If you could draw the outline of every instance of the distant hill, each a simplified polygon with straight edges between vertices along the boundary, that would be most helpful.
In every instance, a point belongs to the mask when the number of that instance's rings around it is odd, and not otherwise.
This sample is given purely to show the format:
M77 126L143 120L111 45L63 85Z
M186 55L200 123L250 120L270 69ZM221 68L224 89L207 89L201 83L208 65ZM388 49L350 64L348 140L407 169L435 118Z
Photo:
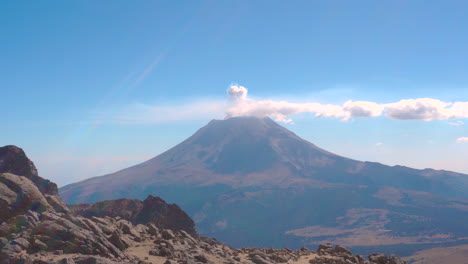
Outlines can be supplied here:
M183 142L158 156L140 164L114 173L68 185L60 189L60 194L68 203L86 203L119 198L137 198L142 199L151 194L160 196L171 202L177 203L193 217L201 234L215 237L234 246L256 246L297 247L330 241L361 249L378 247L384 251L406 252L449 243L462 243L468 236L466 225L468 214L468 175L431 169L418 170L400 166L387 166L379 163L358 161L330 153L305 140L268 118L238 117L225 120L214 120Z

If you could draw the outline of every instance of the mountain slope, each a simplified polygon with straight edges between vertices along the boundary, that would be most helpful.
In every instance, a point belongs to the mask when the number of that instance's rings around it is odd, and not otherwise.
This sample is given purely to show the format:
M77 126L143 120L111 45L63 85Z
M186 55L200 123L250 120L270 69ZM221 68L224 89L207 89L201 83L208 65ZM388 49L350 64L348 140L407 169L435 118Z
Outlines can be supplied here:
M357 161L330 153L303 139L268 118L238 117L225 120L214 120L177 146L148 161L112 174L93 178L61 188L60 193L68 203L78 203L120 198L144 198L150 194L157 195L182 206L196 221L198 230L203 234L216 237L235 246L258 246L299 247L305 244L318 244L325 240L341 241L350 246L365 246L407 244L420 245L435 243L458 243L468 236L464 223L468 216L468 195L468 175L428 169L418 170L400 166L392 167L377 163ZM369 242L370 237L376 238Z
M174 183L201 186L226 185L231 187L276 185L283 186L301 182L313 183L317 181L370 185L378 185L425 191L451 197L468 198L468 194L464 191L468 185L468 177L462 174L428 169L418 170L400 166L392 167L372 162L361 162L336 155L319 148L313 144L302 139L290 131L268 118L238 117L225 120L214 120L183 142L158 156L143 163L112 174L93 178L60 188L61 193L65 200L71 203L88 202L112 198L133 197L132 192L143 191L142 185L148 186Z

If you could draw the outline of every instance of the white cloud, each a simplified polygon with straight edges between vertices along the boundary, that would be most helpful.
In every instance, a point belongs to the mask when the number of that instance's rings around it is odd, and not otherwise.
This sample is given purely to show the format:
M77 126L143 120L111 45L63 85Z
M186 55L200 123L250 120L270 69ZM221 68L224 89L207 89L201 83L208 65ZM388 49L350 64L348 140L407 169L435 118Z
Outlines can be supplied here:
M301 113L309 113L316 117L330 117L346 121L352 118L367 118L384 116L395 120L421 120L426 121L468 118L468 102L444 102L440 100L429 98L406 99L393 103L382 104L377 102L359 101L346 101L343 105L329 104L324 104L317 102L306 102L298 103L281 100L255 100L248 97L248 89L242 86L234 85L227 90L230 99L225 102L218 100L201 101L187 104L167 105L134 104L120 111L114 115L112 122L128 124L160 123L187 120L204 120L223 116L227 118L241 116L271 117L277 121L287 123L292 122L291 116ZM448 124L456 126L464 125L463 121L459 120Z
M426 121L439 120L445 120L457 118L468 118L468 102L447 103L436 99L428 98L420 98L418 99L407 99L394 103L384 104L386 116L393 119L404 120L422 120Z
M379 142L374 145L377 147L382 147L384 144L385 143Z
M461 137L457 139L456 142L461 143L468 143L468 137Z
M403 120L422 120L426 121L446 119L450 119L450 111L446 108L449 104L436 99L424 98L418 99L412 99L402 100L398 102L385 105L386 114L389 118Z
M383 106L376 103L363 101L357 101L355 102L351 101L347 101L343 106L343 110L348 113L350 117L376 117L381 115L384 108Z
M343 120L347 120L353 117L371 117L380 116L384 107L374 102L356 101L357 102L349 101L345 102L342 106L338 105L315 103L317 102L303 103L293 103L285 101L263 100L254 100L246 97L248 91L245 87L239 86L232 86L228 91L231 103L226 109L226 118L240 116L251 116L264 117L268 116L273 118L277 121L288 123L292 121L289 116L300 113L311 113L318 117L328 117L339 118Z
M421 120L425 121L440 120L446 120L458 118L468 118L468 102L458 102L452 103L430 98L406 99L394 103L380 104L375 102L359 101L348 101L341 105L323 104L314 102L306 103L294 103L285 101L263 100L254 100L247 97L247 88L240 86L232 86L228 92L231 97L231 103L226 110L226 117L244 116L271 117L278 121L287 123L292 121L289 116L300 113L311 113L318 117L329 117L338 118L345 121L351 118L357 118L376 117L384 115L392 119L403 120ZM457 124L464 124L461 120Z
M450 122L448 123L449 125L459 127L459 126L463 126L464 124L464 122L460 120L456 120L458 121Z

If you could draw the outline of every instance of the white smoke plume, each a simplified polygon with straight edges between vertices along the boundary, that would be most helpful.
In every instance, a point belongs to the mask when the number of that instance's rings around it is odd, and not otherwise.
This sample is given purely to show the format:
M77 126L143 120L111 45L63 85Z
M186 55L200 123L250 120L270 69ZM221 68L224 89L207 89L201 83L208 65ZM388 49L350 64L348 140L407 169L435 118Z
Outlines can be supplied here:
M247 97L248 89L242 86L233 85L229 88L228 93L230 97L229 104L225 110L226 118L240 116L249 116L264 117L268 116L278 121L287 123L292 122L289 116L300 113L310 113L318 117L327 117L338 118L344 121L354 118L361 118L385 116L392 119L403 120L422 120L426 121L468 118L468 102L459 102L451 103L429 98L409 99L401 100L395 103L381 104L373 102L361 101L347 101L343 105L323 104L314 102L308 103L293 103L285 101L265 100L254 100Z

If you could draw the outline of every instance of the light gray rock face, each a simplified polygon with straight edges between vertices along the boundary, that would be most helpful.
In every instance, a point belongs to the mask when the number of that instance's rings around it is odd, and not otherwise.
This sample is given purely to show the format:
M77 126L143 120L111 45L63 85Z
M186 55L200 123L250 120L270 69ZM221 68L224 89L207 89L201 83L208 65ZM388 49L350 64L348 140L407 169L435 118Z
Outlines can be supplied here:
M111 259L132 259L122 252L114 243L110 242L98 224L91 220L73 216L68 208L58 195L54 195L41 191L36 184L30 178L9 173L0 173L0 235L1 239L0 256L0 264L6 264L24 262L27 258L24 252L31 254L43 251L97 255ZM1 166L12 168L4 164Z

